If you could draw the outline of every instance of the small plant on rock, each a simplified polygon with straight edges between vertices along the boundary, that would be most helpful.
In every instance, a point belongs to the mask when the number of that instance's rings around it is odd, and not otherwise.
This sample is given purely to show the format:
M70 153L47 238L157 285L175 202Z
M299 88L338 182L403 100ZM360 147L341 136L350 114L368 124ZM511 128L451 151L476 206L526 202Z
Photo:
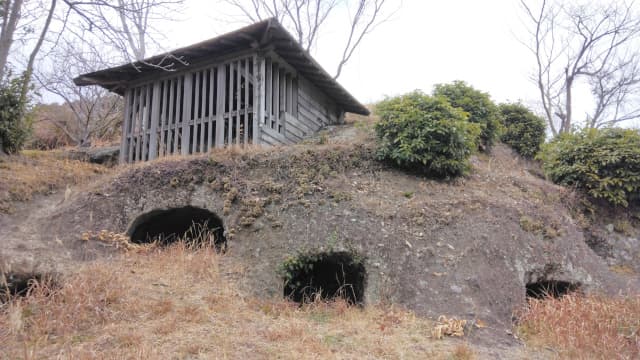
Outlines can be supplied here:
M533 158L538 152L545 139L545 120L537 116L525 106L519 103L512 103L510 104L502 104L498 106L501 113L504 129L501 137L501 141L513 148L517 153L526 158Z
M580 132L563 134L543 146L538 158L543 161L543 167L546 175L556 183L569 186L573 186L584 191L589 195L595 198L601 198L613 205L620 205L626 207L632 202L638 202L640 198L640 132L635 130L616 128L606 129L586 129Z
M468 158L477 146L477 142L481 126L467 121L467 114L462 110L451 106L444 98L427 96L419 91L415 91L404 95L384 100L376 106L376 112L380 119L375 128L379 140L378 157L389 161L397 166L431 176L441 178L448 178L464 175L470 168Z
M468 121L479 125L481 129L479 146L481 150L488 152L498 137L500 126L500 114L496 105L491 99L489 94L476 89L469 85L463 81L454 81L453 83L447 84L438 84L434 86L433 96L445 98L453 107L459 108L468 113Z

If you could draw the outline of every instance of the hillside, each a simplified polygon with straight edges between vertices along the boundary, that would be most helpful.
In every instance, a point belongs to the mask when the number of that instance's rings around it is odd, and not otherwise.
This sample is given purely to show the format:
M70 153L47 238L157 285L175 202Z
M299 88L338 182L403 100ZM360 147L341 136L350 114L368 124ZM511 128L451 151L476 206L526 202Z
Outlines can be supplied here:
M541 291L617 294L638 292L637 259L637 230L631 222L624 239L626 258L613 251L596 253L587 243L596 229L606 228L608 219L589 219L583 215L584 198L537 176L536 167L514 155L509 148L498 144L489 155L474 156L471 176L452 182L431 180L392 169L376 160L367 124L334 129L307 144L283 148L220 151L204 157L172 158L115 170L92 183L52 197L41 198L1 220L2 261L5 271L63 274L58 282L74 284L53 301L54 312L29 340L35 353L83 354L89 358L94 347L118 357L149 357L172 350L179 357L214 357L219 354L290 358L308 349L310 357L352 358L365 348L370 358L393 357L421 358L469 351L483 357L546 357L545 353L526 353L512 334L514 312L524 307L527 295L537 297ZM281 301L284 290L280 266L288 258L303 252L339 254L357 259L362 266L341 270L364 280L354 289L354 299L364 304L364 311L344 305L291 307ZM163 233L180 232L185 223L203 218L225 228L214 239L225 254L201 250L193 253L177 245L165 252L124 243L120 234L136 235L161 228ZM469 320L471 335L472 350L457 342L434 342L428 330L441 314ZM73 315L62 304L82 303L80 311L89 311L96 302L97 320L77 319L66 328L53 324ZM19 352L20 337L9 332L3 340L15 345L8 354ZM205 345L194 339L200 336L212 340ZM47 302L46 298L36 298L34 307ZM380 327L380 336L368 332Z

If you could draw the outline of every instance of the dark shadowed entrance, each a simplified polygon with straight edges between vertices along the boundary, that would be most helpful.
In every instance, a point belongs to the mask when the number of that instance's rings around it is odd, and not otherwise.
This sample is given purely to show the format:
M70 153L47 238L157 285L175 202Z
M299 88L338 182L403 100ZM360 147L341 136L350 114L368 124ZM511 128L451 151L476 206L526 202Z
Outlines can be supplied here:
M196 240L200 242L204 240L213 244L218 248L222 248L226 243L226 239L224 235L224 229L222 221L217 215L205 209L189 206L151 211L140 216L133 222L128 232L133 243L148 243L156 241L162 244L168 244L184 238L187 242ZM205 236L209 237L206 240L201 238Z
M290 280L285 282L284 291L284 296L294 301L302 303L311 301L318 297L324 300L341 297L351 304L363 304L366 275L364 264L354 259L352 254L345 252L332 252L299 257L295 266L289 269Z

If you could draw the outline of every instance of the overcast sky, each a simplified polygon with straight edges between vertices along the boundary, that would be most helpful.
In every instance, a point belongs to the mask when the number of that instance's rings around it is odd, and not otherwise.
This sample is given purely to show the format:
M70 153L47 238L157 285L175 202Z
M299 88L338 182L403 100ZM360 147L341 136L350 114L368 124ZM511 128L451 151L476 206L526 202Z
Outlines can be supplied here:
M379 100L386 95L395 95L419 88L429 93L434 84L463 79L478 89L489 92L496 101L517 100L536 101L536 88L528 79L534 65L532 57L518 39L523 33L518 2L514 0L453 0L443 1L403 0L402 5L389 21L381 25L365 39L356 53L344 69L339 82L362 102L367 103ZM201 41L234 29L243 25L229 17L229 21L220 21L220 14L229 14L230 10L211 0L188 0L185 12L180 16L183 20L173 24L167 38L172 47L178 47ZM312 54L329 73L334 73L345 34L344 19L338 18L332 23L328 24ZM390 4L389 10L399 5Z
M528 40L519 0L450 0L442 1L420 0L388 0L388 10L396 10L389 20L378 27L365 39L343 71L338 81L361 102L369 103L417 89L430 93L434 84L463 80L476 88L489 93L496 102L521 101L539 111L537 87L529 80L535 65L533 54L520 42ZM214 0L185 0L184 10L179 14L174 14L174 22L160 26L166 38L163 51L185 46L214 37L247 25L247 20L232 16L234 11ZM312 54L319 63L331 74L335 73L337 62L340 58L348 27L348 21L344 13L327 23ZM590 108L588 88L579 87L574 90L574 114L581 119Z

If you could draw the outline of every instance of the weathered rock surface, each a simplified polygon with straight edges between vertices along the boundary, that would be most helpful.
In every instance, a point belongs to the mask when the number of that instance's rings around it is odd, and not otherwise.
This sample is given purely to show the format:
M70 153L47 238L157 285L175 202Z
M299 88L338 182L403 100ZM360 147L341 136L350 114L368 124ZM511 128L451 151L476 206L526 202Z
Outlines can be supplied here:
M37 254L40 248L48 249L37 258L40 267L66 271L76 263L106 256L118 256L119 252L107 243L80 240L82 232L106 230L125 233L138 217L150 211L190 205L209 209L223 220L228 242L228 250L225 256L246 264L246 277L239 279L242 289L259 296L283 296L282 281L275 270L287 256L303 250L343 250L356 252L364 257L367 276L365 302L390 301L414 309L417 313L436 317L443 314L483 319L497 326L511 327L513 311L525 304L526 283L541 281L565 281L579 286L581 290L614 293L639 290L638 276L610 271L608 263L587 245L582 231L567 209L574 194L531 174L507 148L498 146L490 158L483 155L474 160L474 172L468 178L449 183L409 175L377 163L370 145L328 145L279 148L251 153L223 152L211 156L161 160L125 170L85 191L74 193L66 200L30 220L31 241L26 245L12 240L22 236L26 228L15 227L0 234L5 262L19 263L28 254ZM523 226L524 217L534 226Z

